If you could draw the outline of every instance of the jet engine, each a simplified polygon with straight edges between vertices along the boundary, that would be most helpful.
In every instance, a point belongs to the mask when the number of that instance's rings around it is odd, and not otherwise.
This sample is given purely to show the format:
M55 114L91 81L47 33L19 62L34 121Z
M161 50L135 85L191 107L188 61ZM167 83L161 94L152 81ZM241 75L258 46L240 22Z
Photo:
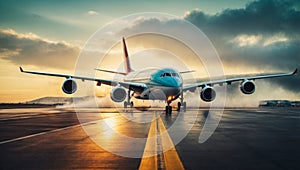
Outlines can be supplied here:
M216 92L212 87L208 86L204 87L200 93L200 96L202 100L206 102L210 102L214 100L216 96Z
M125 89L119 86L114 87L111 91L110 94L111 99L115 102L121 102L125 100L127 94Z
M255 92L255 83L252 81L246 80L242 82L240 86L240 90L245 94L251 94Z
M71 78L69 78L63 82L62 87L63 92L67 94L73 94L77 89L77 85L75 81Z

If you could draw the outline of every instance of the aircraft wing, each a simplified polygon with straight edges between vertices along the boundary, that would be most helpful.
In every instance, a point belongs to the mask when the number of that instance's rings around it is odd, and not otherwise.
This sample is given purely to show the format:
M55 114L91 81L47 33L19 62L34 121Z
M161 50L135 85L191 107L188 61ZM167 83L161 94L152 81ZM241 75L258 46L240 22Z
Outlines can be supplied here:
M103 84L113 86L120 85L124 87L135 91L138 89L143 89L147 88L147 85L143 83L129 82L118 81L112 80L108 80L96 78L87 77L83 76L78 76L66 74L48 73L44 72L26 71L21 67L20 66L20 71L24 73L42 75L46 76L61 77L68 78L79 79L83 81L87 80L90 81L94 81L98 83L99 84Z
M218 85L222 85L225 83L229 85L233 82L239 81L250 80L263 79L279 77L289 76L296 75L298 71L298 69L296 69L291 73L285 73L271 74L263 75L253 76L249 76L234 78L224 79L208 81L185 85L183 87L183 91L192 90L198 87L212 86L218 84Z
M128 74L127 73L114 71L102 69L95 68L95 70L105 72L117 74L124 75Z

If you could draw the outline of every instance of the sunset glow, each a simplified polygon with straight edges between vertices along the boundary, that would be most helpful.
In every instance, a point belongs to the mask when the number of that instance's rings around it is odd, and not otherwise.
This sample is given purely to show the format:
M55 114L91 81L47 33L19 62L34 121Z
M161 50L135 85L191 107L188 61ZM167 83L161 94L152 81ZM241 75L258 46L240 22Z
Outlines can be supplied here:
M126 3L122 1L115 2L99 1L84 4L80 1L73 1L71 5L66 2L52 1L37 2L32 0L23 2L7 1L0 1L0 16L1 20L0 31L0 102L23 102L46 96L58 96L71 97L62 92L61 86L64 79L22 74L17 67L22 66L27 69L48 72L73 74L78 57L86 42L91 35L106 24L117 18L139 12L154 11L169 13L189 21L204 32L213 43L223 63L225 73L231 75L278 72L286 72L291 71L300 66L299 43L300 27L294 22L299 21L294 16L290 16L293 12L299 14L299 4L291 2L284 6L281 5L281 1L258 1L254 2L246 0L239 1L231 0L226 2L220 1L211 2L207 1L194 2L172 1L160 2L160 6L154 5L146 1L132 2ZM193 53L179 43L167 38L145 36L128 38L128 48L132 61L133 67L137 69L148 67L156 63L164 63L160 66L168 65L162 60L172 60L172 54L178 58L171 63L179 70L184 70L176 60L186 61L190 68L197 71L192 76L201 78L208 75L201 63L194 62ZM286 79L268 80L260 82L258 92L254 94L251 100L271 99L280 99L299 100L300 88L294 84L300 84L300 79L297 77L293 79ZM114 70L122 70L123 63L121 39L122 35L111 30L111 40L100 40L93 52L97 55L106 52L105 43L112 40L119 40L99 65L105 69ZM166 29L171 28L174 21L151 20L141 17L136 20L135 25L128 25L126 29L144 29L154 24L164 24ZM92 89L99 97L110 92L109 87L104 86L96 87ZM113 79L114 75L103 73L96 73L97 77ZM159 51L149 50L158 46L166 51ZM250 99L240 94L234 93L245 101ZM79 92L79 96L85 96L86 92ZM124 6L131 7L131 11L125 10ZM149 59L147 63L141 64L146 58ZM84 71L93 71L94 67ZM77 82L82 86L86 82ZM265 14L267 9L271 16ZM274 12L278 9L279 13ZM127 24L123 22L118 24Z

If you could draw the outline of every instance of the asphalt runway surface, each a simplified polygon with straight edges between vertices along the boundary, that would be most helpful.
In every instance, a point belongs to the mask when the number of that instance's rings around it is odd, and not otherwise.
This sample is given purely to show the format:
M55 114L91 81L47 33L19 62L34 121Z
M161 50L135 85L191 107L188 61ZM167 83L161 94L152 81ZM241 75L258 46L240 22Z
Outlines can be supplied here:
M173 111L172 115L165 115L164 111L156 109L147 111L129 110L120 113L113 109L83 108L76 112L72 109L40 108L0 109L0 169L211 169L300 169L300 108L277 108L225 109L220 122L216 129L204 143L198 141L206 119L214 119L213 112L209 113L206 109L189 110L185 113ZM192 128L179 141L176 137L189 127ZM138 143L135 139L141 139ZM77 117L80 116L80 122ZM168 131L175 127L172 131Z

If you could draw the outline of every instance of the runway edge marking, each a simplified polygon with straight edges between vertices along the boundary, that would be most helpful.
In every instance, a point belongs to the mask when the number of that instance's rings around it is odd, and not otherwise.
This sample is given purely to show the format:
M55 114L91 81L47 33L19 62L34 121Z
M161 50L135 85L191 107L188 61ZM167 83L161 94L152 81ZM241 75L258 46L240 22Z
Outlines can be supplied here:
M86 125L95 123L99 121L102 121L100 120L95 120L97 121L93 121L80 124L69 126L65 127L52 130L38 133L30 135L25 136L12 139L3 141L0 142L0 145L13 142L22 140L34 137L43 135L56 132L69 129L82 126L82 125Z

